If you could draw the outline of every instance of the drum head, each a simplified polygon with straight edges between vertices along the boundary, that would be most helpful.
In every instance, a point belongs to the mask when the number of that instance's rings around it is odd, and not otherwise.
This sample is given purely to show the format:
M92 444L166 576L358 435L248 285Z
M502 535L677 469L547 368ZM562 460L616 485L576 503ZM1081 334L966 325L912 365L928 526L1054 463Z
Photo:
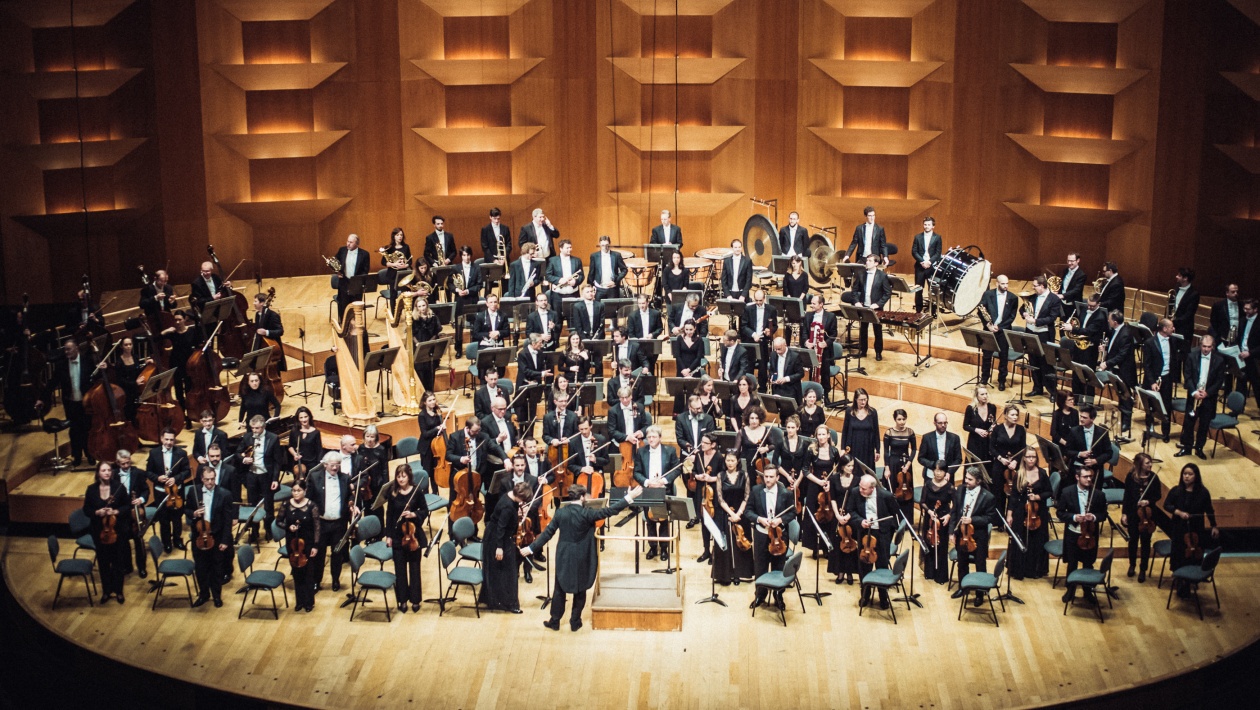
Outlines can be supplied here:
M959 315L968 315L978 307L982 297L989 284L991 267L987 260L980 260L970 266L957 285L953 299L953 311Z
M749 257L754 265L768 267L772 262L772 257L779 253L776 227L766 216L759 214L754 214L746 221L743 232L743 242L745 254Z
M829 237L823 234L814 234L809 237L806 249L807 253L806 268L812 282L825 285L829 283L830 272L826 262L835 250Z

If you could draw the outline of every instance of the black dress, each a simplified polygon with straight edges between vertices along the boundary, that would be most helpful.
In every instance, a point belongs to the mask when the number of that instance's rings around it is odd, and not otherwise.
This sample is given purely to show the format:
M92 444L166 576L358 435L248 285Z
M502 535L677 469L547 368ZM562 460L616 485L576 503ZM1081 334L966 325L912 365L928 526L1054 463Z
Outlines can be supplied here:
M671 294L676 290L686 290L691 280L689 270L683 267L680 274L675 274L672 269L665 269L662 273L662 282L664 289L666 302L669 303L671 299Z
M794 449L787 437L783 436L777 441L774 453L775 459L780 467L792 473L793 477L805 471L813 457L809 450L808 443L803 436L797 436Z
M809 292L809 277L807 271L803 270L798 278L789 273L784 276L783 287L785 297L803 298Z
M319 507L311 500L307 505L300 508L286 502L277 522L285 532L285 543L291 555L298 538L303 541L302 547L308 558L307 564L301 567L294 565L290 562L296 600L295 604L298 609L314 606L314 590L311 575L313 565L309 557L310 551L319 549L320 527L316 522L319 518ZM298 526L296 532L290 528L294 525Z
M986 431L996 423L996 408L991 402L987 407L987 415L982 416L974 405L968 405L964 414L963 428L967 432L966 449L983 461L989 449L988 437L976 433L981 430Z
M258 390L252 390L247 387L242 390L240 408L238 414L238 422L249 422L256 414L268 420L273 416L279 416L280 406L269 386L264 382Z
M726 427L727 431L739 431L743 426L744 413L750 408L754 406L760 406L759 398L755 396L751 396L747 405L739 405L738 397L732 397L726 404L726 413L727 418Z
M511 610L519 608L518 583L519 550L515 542L515 534L518 528L519 504L508 495L504 495L498 501L487 522L482 546L483 556L484 583L481 589L481 601L491 610ZM496 560L497 550L502 550L502 560Z
M100 494L100 485L94 482L88 486L84 496L83 511L90 521L89 531L96 549L96 560L100 571L103 594L122 594L124 577L134 531L131 526L132 518L128 515L130 495L119 482L111 482L111 493L103 498ZM107 545L102 542L101 535L104 528L104 520L96 512L105 508L114 508L120 511L116 517L114 527L117 537L115 542Z
M804 436L814 438L817 428L825 423L826 419L826 411L820 406L815 405L815 410L813 414L808 413L804 407L798 409L797 414L800 421L800 427L799 432Z
M430 414L422 410L418 416L418 423L420 432L419 443L419 452L424 469L429 475L429 492L435 494L439 492L435 471L436 461L431 450L432 442L438 434L437 429L444 423L441 414Z
M1164 502L1164 508L1171 517L1170 534L1172 545L1169 566L1174 571L1182 566L1200 563L1200 558L1189 559L1186 553L1185 534L1194 533L1199 535L1200 549L1205 550L1212 548L1215 544L1205 530L1204 521L1205 515L1212 527L1216 527L1216 520L1210 492L1201 485L1197 485L1193 491L1187 491L1182 484L1170 490ZM1190 517L1184 520L1176 514L1179 510L1189 513Z
M387 253L390 252L402 252L406 259L409 268L410 268L412 256L410 246L405 243L396 247L391 240L390 246L385 247ZM381 254L381 266L387 266L388 262L385 254Z
M719 398L715 394L707 404L702 401L702 413L707 414L714 418L715 422L723 416L723 409Z
M385 535L390 539L396 580L395 588L396 602L400 604L408 600L413 606L421 603L420 559L428 543L424 524L429 514L423 492L414 488L406 494L400 492L396 485L390 484L386 498ZM410 550L403 544L402 513L409 510L416 513L416 517L408 519L415 524L415 537L418 543L417 550Z
M847 554L840 551L840 538L836 530L840 521L836 520L830 531L824 528L825 532L832 536L833 548L828 558L827 573L831 575L852 575L857 576L859 572L859 549ZM847 483L843 480L843 476L839 471L829 476L831 498L842 514L845 509L846 489L850 498L859 495L857 490L860 479L856 472ZM860 536L860 527L852 517L849 522L851 533L855 538Z
M1038 579L1049 573L1049 557L1044 547L1049 538L1049 514L1046 502L1052 494L1049 477L1044 469L1038 469L1037 480L1030 486L1016 486L1008 500L1007 511L1011 513L1012 528L1027 548L1023 551L1012 541L1008 548L1008 569L1013 579L1020 580L1027 578ZM1027 531L1027 516L1026 505L1030 494L1039 496L1039 500L1034 501L1035 510L1042 523L1038 530Z
M1051 431L1052 438L1055 443L1060 446L1065 445L1070 433L1072 429L1080 425L1079 414L1078 410L1074 409L1070 409L1065 415L1061 408L1056 410L1052 416Z
M582 357L580 353L576 354L566 349L561 356L561 365L568 379L572 382L582 383L590 380L594 367L594 361L590 356L590 352L585 350L587 357Z
M989 437L989 445L988 456L991 460L990 468L991 486L991 491L997 499L998 509L1004 509L1006 501L1005 486L1005 467L998 459L999 455L1008 459L1019 458L1022 452L1027 447L1027 437L1025 429L1022 425L1016 425L1014 435L1008 435L1005 424L998 424ZM1023 463L1017 463L1016 476Z
M129 365L124 363L122 358L118 358L114 369L113 382L122 388L125 394L124 412L128 420L135 424L139 403L140 387L136 381L145 366L144 361L138 358L133 358L133 363Z
M441 326L439 318L435 315L414 319L412 325L413 340L417 343L427 342L437 339L441 332ZM435 391L435 382L436 364L431 361L421 362L417 361L414 366L417 376L425 392Z
M696 337L689 347L682 336L677 336L672 343L672 352L676 360L676 370L679 377L683 377L682 372L687 369L692 371L690 377L698 377L700 369L704 362L704 344L702 338Z
M940 584L948 584L949 560L949 541L948 526L943 524L938 529L938 538L936 546L929 546L922 556L924 577ZM955 488L948 479L939 489L932 480L923 486L921 497L924 511L934 510L939 520L952 512ZM932 523L932 518L925 513L921 516L920 535L927 545L927 535Z
M748 428L741 429L737 437L737 446L741 459L747 462L750 469L759 457L758 448L763 445L769 448L764 458L769 459L770 455L776 448L776 438L772 429L763 424L760 436L750 436Z
M904 434L898 434L891 428L886 431L883 438L886 469L891 474L900 471L902 465L908 460L912 461L916 458L917 450L917 439L913 430L907 427Z
M801 522L800 542L804 548L816 551L822 549L817 532L812 522L808 519L812 513L815 518L818 513L818 498L823 489L819 484L810 479L809 475L826 481L832 472L838 452L832 447L822 450L815 447L813 451L806 447L801 447L804 451L804 465L802 469L806 474L797 489L804 509L810 511L797 517ZM834 530L829 530L820 520L820 525L830 537Z
M856 417L851 410L846 414L842 428L841 446L850 448L850 455L864 464L872 470L876 470L875 456L880 450L880 438L877 410L867 407L868 416L861 418Z
M753 579L753 559L752 550L742 550L737 544L730 517L721 505L716 505L714 519L718 527L727 537L728 550L714 549L713 556L712 577L717 583L725 585ZM740 507L746 503L750 494L749 478L745 473L739 472L733 481L727 473L723 472L720 479L720 495L729 507L736 512L740 512ZM741 519L736 519L732 524L740 526L749 542L753 539L753 532L750 525Z
M306 469L308 473L316 470L320 463L323 453L321 434L318 428L304 434L299 428L295 427L290 431L289 447L295 449L299 456L298 460Z

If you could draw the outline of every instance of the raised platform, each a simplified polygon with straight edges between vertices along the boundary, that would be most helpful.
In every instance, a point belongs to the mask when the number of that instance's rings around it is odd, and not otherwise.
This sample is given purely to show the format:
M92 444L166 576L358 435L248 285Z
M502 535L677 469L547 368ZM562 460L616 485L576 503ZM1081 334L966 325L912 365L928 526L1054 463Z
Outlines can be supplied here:
M602 574L597 581L592 602L592 629L604 630L682 631L685 589L681 580L676 580L675 575L657 574L646 572L639 574Z

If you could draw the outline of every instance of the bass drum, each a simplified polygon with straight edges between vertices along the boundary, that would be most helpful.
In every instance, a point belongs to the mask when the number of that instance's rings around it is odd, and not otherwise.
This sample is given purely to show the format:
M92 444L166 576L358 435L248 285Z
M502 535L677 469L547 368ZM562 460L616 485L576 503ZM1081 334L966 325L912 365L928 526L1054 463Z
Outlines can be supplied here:
M750 258L754 266L769 267L772 262L773 256L779 255L778 232L777 228L765 215L755 214L748 218L743 229L743 243L745 255Z
M954 247L943 255L930 281L940 295L941 305L948 310L963 316L968 315L979 306L982 295L988 287L990 279L990 263L986 260L978 247L973 245L966 247ZM969 249L979 253L972 253Z
M825 286L830 285L831 268L828 262L835 250L830 238L826 234L819 233L810 236L806 248L806 268L812 284L819 286Z

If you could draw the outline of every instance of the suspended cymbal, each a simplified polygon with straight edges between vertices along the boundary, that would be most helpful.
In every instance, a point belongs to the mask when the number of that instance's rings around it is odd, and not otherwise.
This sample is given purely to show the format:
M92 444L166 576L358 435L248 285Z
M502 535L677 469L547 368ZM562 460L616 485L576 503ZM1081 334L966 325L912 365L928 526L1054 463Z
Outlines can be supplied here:
M812 281L819 284L829 283L830 271L827 265L827 260L834 253L834 249L829 238L821 233L810 236L807 246L807 270Z

